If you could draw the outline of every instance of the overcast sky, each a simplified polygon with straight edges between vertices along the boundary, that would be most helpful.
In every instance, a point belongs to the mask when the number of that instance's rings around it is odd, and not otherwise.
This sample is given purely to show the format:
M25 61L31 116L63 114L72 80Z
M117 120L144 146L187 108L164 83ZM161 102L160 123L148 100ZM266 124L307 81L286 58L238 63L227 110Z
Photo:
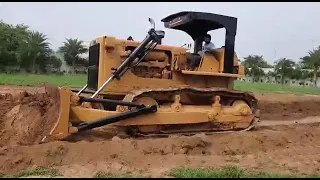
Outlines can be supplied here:
M250 2L244 3L218 3L214 2L206 3L171 3L167 2L139 3L117 3L113 2L99 3L98 2L86 3L79 2L75 3L59 2L51 3L13 3L9 2L3 3L0 2L0 19L7 23L16 24L23 23L30 26L31 29L42 32L48 36L53 49L57 49L66 38L78 38L88 42L93 39L100 36L114 36L120 38L126 38L130 35L136 40L141 41L145 37L149 26L148 17L152 17L155 20L157 29L161 29L166 31L166 36L162 44L180 46L186 43L191 43L192 39L185 33L181 31L165 29L160 20L168 15L182 11L195 11L208 12L231 16L238 18L238 29L236 39L236 45L235 49L238 54L239 58L252 54L263 55L270 64L276 59L283 57L289 58L297 61L301 57L305 55L312 48L320 45L320 17L319 15L320 3L264 3L258 2L254 3ZM213 42L220 48L224 43L224 37L225 29L210 32Z

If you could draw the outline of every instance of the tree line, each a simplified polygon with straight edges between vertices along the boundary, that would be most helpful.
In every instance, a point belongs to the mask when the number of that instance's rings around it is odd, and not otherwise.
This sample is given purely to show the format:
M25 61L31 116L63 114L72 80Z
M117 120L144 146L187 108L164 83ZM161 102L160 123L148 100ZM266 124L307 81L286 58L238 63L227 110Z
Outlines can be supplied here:
M63 56L65 61L68 66L72 67L72 72L74 73L76 67L81 66L88 66L88 59L81 57L81 54L88 52L88 48L85 46L83 41L78 39L66 39L62 46L55 52L50 46L51 45L47 36L43 33L36 31L31 30L28 26L23 24L13 25L0 21L0 72L6 72L6 67L17 67L26 71L26 72L39 73L46 73L48 68L60 68L62 64L61 60L54 54L61 53Z
M76 67L88 67L88 59L81 57L81 54L88 53L88 48L85 46L83 41L78 39L66 39L56 52L50 47L50 43L48 37L44 34L38 31L33 31L26 25L22 24L14 25L8 24L0 20L0 72L6 72L6 67L17 67L27 72L38 73L46 73L47 69L56 68L60 68L62 64L61 60L57 58L56 53L60 53L62 55L65 62L71 69L74 74ZM313 50L309 51L307 55L301 58L298 62L285 58L280 59L272 65L268 64L266 60L262 56L256 55L249 55L240 63L245 66L245 75L253 77L254 81L265 75L280 78L282 85L285 78L288 78L300 80L310 79L315 83L316 78L319 77L320 57L320 46ZM262 69L263 68L274 68L274 72L270 72L266 75ZM311 69L312 72L305 71L302 69Z
M313 82L314 86L316 86L316 80L320 75L319 71L320 65L320 46L315 49L309 51L306 56L302 57L297 61L291 60L293 59L282 58L274 62L274 65L268 64L266 60L262 56L256 55L250 55L246 57L241 61L241 65L245 65L245 75L252 77L254 82L258 80L258 79L262 77L267 76L275 77L275 79L279 79L282 85L283 85L286 78L298 80L309 80ZM266 74L261 68L273 68L274 72L269 72Z

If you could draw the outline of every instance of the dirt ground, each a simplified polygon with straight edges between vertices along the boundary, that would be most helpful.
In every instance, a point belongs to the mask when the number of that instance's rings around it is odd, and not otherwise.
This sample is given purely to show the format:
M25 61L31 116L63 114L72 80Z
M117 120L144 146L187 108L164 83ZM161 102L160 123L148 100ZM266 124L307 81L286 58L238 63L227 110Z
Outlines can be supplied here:
M62 141L38 144L40 135L48 133L48 129L39 128L54 123L55 116L49 112L54 112L58 106L57 101L54 101L55 97L45 93L45 88L29 88L0 86L0 113L1 117L0 128L0 173L7 174L15 173L24 169L39 166L55 167L66 177L93 177L95 173L99 171L115 173L130 173L154 177L165 177L169 170L176 167L217 167L222 165L231 164L244 168L252 169L270 172L295 173L312 173L320 170L320 125L320 96L300 96L284 94L255 94L259 101L259 108L261 112L261 120L256 129L248 132L208 135L201 134L189 137L181 136L173 136L169 138L121 139L115 137L101 138L80 138L73 142ZM279 121L281 125L276 125Z

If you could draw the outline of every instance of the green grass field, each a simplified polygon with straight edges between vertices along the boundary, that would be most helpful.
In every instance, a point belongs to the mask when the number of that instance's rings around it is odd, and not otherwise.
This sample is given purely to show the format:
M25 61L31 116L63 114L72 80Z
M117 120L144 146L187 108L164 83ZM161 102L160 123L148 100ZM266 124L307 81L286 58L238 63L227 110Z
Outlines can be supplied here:
M290 174L282 173L276 173L259 171L253 170L243 169L233 165L227 165L216 168L175 168L168 171L163 174L163 176L175 178L320 178L320 175L317 173L306 174L288 173ZM58 171L57 169L44 167L35 167L37 168L23 170L14 174L0 174L0 178L19 178L36 176L45 177L52 177L50 178L59 177L63 177L63 174ZM120 172L116 173L97 171L93 176L93 178L149 178L152 176L138 173L136 171L128 172Z
M236 166L229 165L225 165L218 168L175 168L166 173L166 177L167 176L174 178L320 178L319 174L315 173L302 175L303 174L295 174L297 173L291 174L277 173L257 171L249 170L240 168ZM102 172L97 172L94 176L94 178L149 178L151 177L140 175L134 175L130 173L124 174L117 174Z
M172 170L169 174L171 176L177 178L318 178L320 177L317 173L305 175L297 174L291 174L273 173L261 172L249 170L242 169L236 166L221 166L223 167L212 169L207 168L205 169L199 168L195 169L185 168L177 168Z
M3 85L7 85L28 86L38 86L42 84L43 83L49 83L57 86L61 86L73 88L78 88L83 87L86 83L87 79L86 75L66 75L62 76L56 75L45 75L25 74L0 74L0 84Z
M300 95L307 94L316 95L320 95L320 88L308 87L301 87L287 86L283 86L283 87L279 84L259 83L254 83L238 82L239 81L235 82L235 89L245 91L259 92L274 93L287 93Z
M62 76L56 75L44 75L22 74L0 74L0 84L3 85L31 86L38 86L46 82L57 86L61 86L73 88L81 88L86 83L87 79L87 75L66 75ZM252 83L239 82L235 82L235 89L244 91L261 92L280 93L303 94L307 94L320 95L320 88L306 87L294 87L286 86L282 87L281 85L277 84Z

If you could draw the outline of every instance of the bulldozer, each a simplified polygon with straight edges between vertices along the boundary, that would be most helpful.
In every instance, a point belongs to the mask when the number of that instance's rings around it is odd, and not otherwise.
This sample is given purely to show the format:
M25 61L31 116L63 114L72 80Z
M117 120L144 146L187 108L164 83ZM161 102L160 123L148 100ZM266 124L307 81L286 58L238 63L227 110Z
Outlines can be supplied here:
M164 24L165 28L182 31L190 35L194 42L193 52L189 52L183 47L165 45L161 42L165 36L165 31L155 29L155 21L149 18L151 26L144 40L140 42L115 38L110 36L105 36L97 38L90 43L89 52L89 62L87 78L87 83L83 88L75 90L59 87L60 113L57 122L50 132L50 136L56 139L64 139L70 135L108 125L115 127L119 135L136 136L156 136L178 134L187 134L247 131L254 128L259 119L259 110L257 106L257 100L251 93L234 90L234 81L244 75L244 67L238 64L238 58L234 50L237 25L237 18L217 14L201 12L185 11L167 16L161 20ZM214 53L198 53L202 48L203 38L209 31L222 28L226 28L225 45L216 49ZM200 60L195 70L189 70L186 64L191 60Z

